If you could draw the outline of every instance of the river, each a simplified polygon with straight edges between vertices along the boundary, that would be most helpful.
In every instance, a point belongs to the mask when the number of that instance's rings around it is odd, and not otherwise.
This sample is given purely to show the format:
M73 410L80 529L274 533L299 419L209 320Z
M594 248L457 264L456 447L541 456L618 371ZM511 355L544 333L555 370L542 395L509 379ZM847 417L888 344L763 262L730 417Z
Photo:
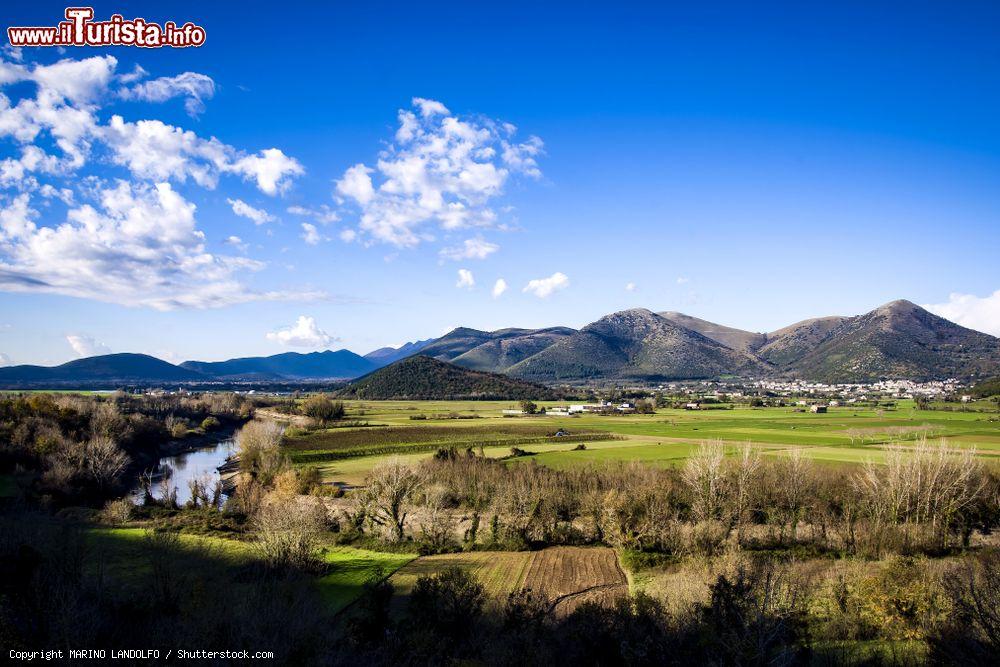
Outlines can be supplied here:
M182 506L191 499L189 481L204 478L208 483L209 494L214 484L220 477L218 469L234 451L235 444L231 438L213 445L178 454L161 457L154 472L152 490L154 497L159 499L163 496L162 479L167 478L169 487L176 487L178 504ZM144 495L140 485L133 491L133 497L140 503Z

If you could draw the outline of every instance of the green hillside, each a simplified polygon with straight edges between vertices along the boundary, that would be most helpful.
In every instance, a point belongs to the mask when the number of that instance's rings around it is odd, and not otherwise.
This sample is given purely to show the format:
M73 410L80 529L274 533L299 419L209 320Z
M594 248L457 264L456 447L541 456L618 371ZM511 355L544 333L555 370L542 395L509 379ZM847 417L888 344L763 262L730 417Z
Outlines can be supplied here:
M497 374L466 369L423 355L418 355L404 359L361 378L350 384L338 393L341 397L374 400L440 400L463 399L498 400L551 400L556 398L555 392L549 388Z

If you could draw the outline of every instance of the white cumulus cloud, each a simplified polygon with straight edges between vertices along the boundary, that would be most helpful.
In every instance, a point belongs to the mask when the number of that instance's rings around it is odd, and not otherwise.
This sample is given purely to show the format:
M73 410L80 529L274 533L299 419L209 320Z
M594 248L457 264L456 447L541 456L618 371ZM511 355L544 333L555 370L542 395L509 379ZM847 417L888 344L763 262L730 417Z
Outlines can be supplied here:
M301 315L293 326L267 333L266 338L285 346L308 348L319 348L328 346L339 339L330 335L318 327L314 318L309 316Z
M87 335L79 335L73 334L66 336L66 340L73 350L76 355L81 358L107 354L111 354L111 349L104 344Z
M951 293L947 302L939 304L929 304L922 306L931 312L963 326L996 336L1000 336L1000 289L987 296L981 297L969 294Z
M448 247L443 249L439 253L441 257L455 261L459 261L467 259L477 259L482 260L499 250L499 245L486 241L480 237L467 239L460 245Z
M359 163L347 169L342 178L336 182L336 189L339 194L353 199L363 206L367 205L375 195L373 183L370 175L374 170Z
M318 245L324 238L320 235L316 226L310 223L301 223L301 227L303 231L301 237L308 245Z
M502 294L506 292L508 288L508 285L504 278L499 278L495 282L491 292L494 299L499 298Z
M247 154L214 138L206 140L189 131L155 120L126 121L120 115L113 115L108 125L94 130L110 149L112 161L129 169L135 177L153 180L169 179L184 182L190 178L203 187L211 189L216 187L220 174L233 174L255 182L260 191L272 196L285 191L291 185L291 179L304 173L304 169L299 162L275 148L267 149L255 154Z
M240 158L226 169L243 175L245 179L255 181L261 191L272 196L285 191L290 185L290 177L302 175L305 171L301 164L295 159L284 154L280 149L270 148L253 155L248 155Z
M570 282L568 277L559 271L546 278L536 279L529 281L527 285L523 288L522 292L526 293L530 293L540 298L546 298L555 292L564 289L569 286Z
M304 169L300 163L276 147L251 153L152 118L133 122L119 115L98 113L124 96L159 101L180 95L197 103L210 97L209 77L190 73L139 83L147 73L139 66L130 74L116 74L117 60L109 55L78 59L66 58L48 66L0 59L0 138L8 147L0 161L0 291L60 294L127 305L158 308L211 307L256 300L312 299L323 295L314 291L272 291L253 289L247 283L248 275L265 267L261 261L210 253L195 218L196 204L177 191L177 183L192 183L213 190L224 174L253 182L266 195L280 195ZM256 222L274 218L269 213L248 206L242 210ZM127 171L127 180L115 180L119 166ZM228 244L247 249L229 239Z
M336 183L336 192L359 210L358 229L374 240L400 246L414 246L432 237L426 228L434 224L446 230L495 226L498 216L489 203L503 193L506 184L513 173L537 179L540 175L536 158L541 155L543 144L536 136L519 143L512 138L517 129L509 124L481 118L459 118L438 101L415 97L412 101L413 110L399 110L399 125L394 142L380 153L375 167L360 163L351 166Z
M459 269L457 272L458 276L458 280L456 283L456 287L470 289L475 286L475 281L472 272L466 269Z
M633 292L636 291L637 287L635 283L633 282L628 282L625 286L625 290L629 292Z
M318 293L260 292L247 288L240 276L263 268L264 264L247 258L213 255L206 250L204 233L196 228L195 207L165 182L150 186L119 181L115 186L97 190L98 204L87 204L68 210L65 221L54 228L36 225L37 211L31 207L28 194L21 194L0 211L0 290L19 292L45 292L134 306L147 306L162 310L184 307L215 307L250 301L318 298Z
M131 99L155 102L163 102L176 97L186 97L184 105L189 116L196 117L205 110L204 101L212 98L215 93L215 83L209 76L199 73L189 71L172 77L163 77L144 82L129 88L122 89L118 94L124 99ZM138 71L125 77L138 75Z
M262 225L275 220L275 217L262 209L255 208L240 199L227 199L227 203L231 206L233 213L238 216L246 218L254 222L255 225Z

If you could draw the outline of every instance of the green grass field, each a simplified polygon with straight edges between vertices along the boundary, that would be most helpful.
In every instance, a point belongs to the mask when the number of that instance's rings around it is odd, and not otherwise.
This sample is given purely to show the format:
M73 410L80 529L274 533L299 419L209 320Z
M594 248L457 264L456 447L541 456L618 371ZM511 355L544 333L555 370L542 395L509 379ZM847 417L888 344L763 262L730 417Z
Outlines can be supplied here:
M325 548L322 556L329 570L316 580L316 584L333 612L338 612L350 604L361 594L363 584L375 574L388 577L415 558L416 554L380 552L343 546ZM140 594L147 586L152 567L147 546L147 532L140 528L93 528L85 533L93 568L100 568L103 575L130 594ZM196 572L208 582L229 580L234 569L251 562L256 556L250 543L225 538L179 534L177 543L170 546L170 557L179 568Z
M720 440L728 444L750 443L770 456L791 448L802 448L808 457L822 463L850 465L883 459L885 446L897 443L906 445L922 437L946 440L952 448L974 447L984 461L1000 460L1000 414L980 411L956 412L917 410L911 401L901 401L896 409L881 411L843 407L832 408L824 414L797 411L795 407L690 411L663 408L652 415L548 417L503 417L502 410L517 406L513 402L439 401L348 401L348 419L368 422L368 427L311 431L289 439L289 453L297 464L317 467L325 481L360 485L373 466L391 455L411 464L428 458L440 447L481 449L486 456L506 457L514 445L533 454L513 461L531 460L556 468L621 461L636 461L655 466L680 465L701 441ZM564 438L551 437L560 428L571 434ZM573 449L584 442L584 451ZM416 414L427 419L410 419Z
M332 547L324 553L324 560L330 564L331 571L317 581L324 596L334 611L339 612L353 602L360 595L363 584L376 574L387 578L415 558L416 554L396 553L386 553L348 547Z

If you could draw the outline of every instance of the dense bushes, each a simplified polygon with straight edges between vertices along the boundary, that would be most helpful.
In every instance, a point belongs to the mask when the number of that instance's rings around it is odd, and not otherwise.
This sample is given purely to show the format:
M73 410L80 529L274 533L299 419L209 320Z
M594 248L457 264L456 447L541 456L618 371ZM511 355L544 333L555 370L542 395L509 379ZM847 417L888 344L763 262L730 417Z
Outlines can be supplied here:
M188 433L190 423L202 423L205 429L218 428L222 422L243 419L252 412L252 406L235 394L207 394L199 396L133 396L122 394L98 396L32 394L0 397L0 473L18 466L29 473L33 480L30 491L36 498L63 504L72 502L99 505L111 496L122 491L129 482L124 474L130 466L139 467L155 460L159 446L172 437L182 437Z

